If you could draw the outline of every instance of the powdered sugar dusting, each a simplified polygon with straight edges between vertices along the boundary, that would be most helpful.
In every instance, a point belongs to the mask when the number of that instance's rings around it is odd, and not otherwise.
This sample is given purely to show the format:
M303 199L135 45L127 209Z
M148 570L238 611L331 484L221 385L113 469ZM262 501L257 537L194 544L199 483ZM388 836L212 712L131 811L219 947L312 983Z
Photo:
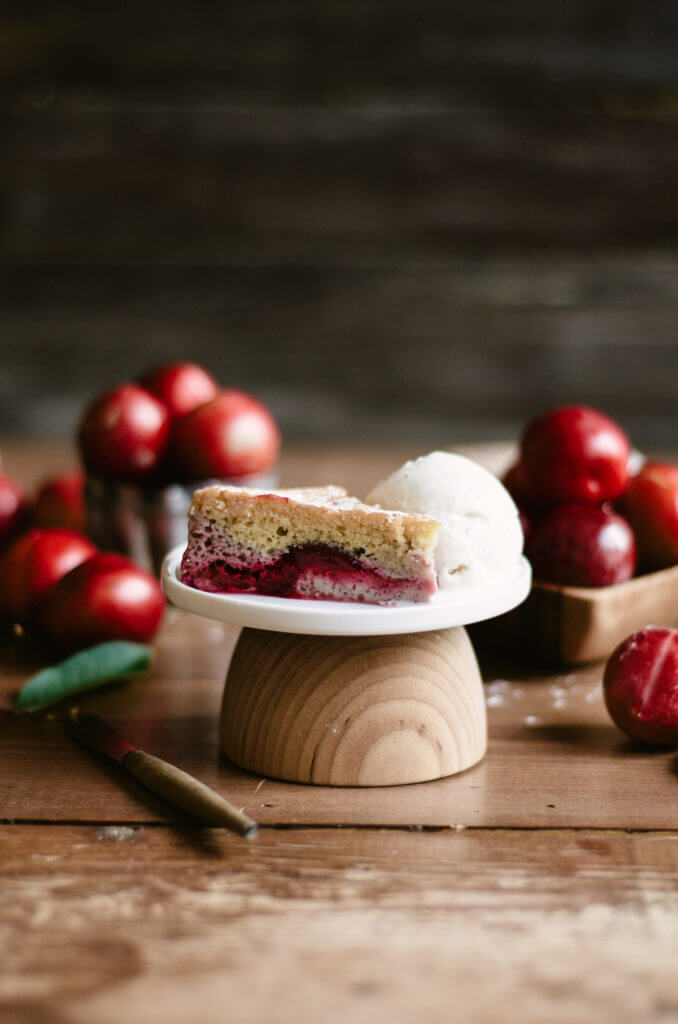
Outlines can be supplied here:
M557 676L546 682L513 682L502 677L485 684L486 706L503 724L519 721L530 729L543 725L563 726L569 724L587 725L600 714L604 714L600 674L599 670L589 670L583 673Z

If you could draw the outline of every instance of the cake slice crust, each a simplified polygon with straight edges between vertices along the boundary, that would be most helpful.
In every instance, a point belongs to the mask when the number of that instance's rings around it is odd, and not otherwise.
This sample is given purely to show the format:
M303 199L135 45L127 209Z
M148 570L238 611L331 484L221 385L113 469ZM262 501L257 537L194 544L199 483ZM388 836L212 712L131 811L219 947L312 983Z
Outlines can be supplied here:
M244 488L212 486L196 491L189 513L189 543L182 562L182 580L188 584L212 592L261 593L278 596L391 603L397 600L426 600L437 590L433 553L440 524L427 516L390 511L364 504L339 487L301 488L266 493Z

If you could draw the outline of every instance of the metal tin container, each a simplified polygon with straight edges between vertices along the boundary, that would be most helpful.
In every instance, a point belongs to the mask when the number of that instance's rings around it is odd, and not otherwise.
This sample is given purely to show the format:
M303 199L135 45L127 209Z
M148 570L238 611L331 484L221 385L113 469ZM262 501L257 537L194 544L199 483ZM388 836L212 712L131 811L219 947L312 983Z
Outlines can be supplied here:
M273 471L267 474L217 481L213 480L191 484L172 484L162 488L148 489L91 478L86 479L85 498L88 533L95 544L102 550L122 553L153 573L158 574L165 556L170 549L187 541L187 515L194 491L201 487L219 483L240 486L271 488L277 484L277 473Z

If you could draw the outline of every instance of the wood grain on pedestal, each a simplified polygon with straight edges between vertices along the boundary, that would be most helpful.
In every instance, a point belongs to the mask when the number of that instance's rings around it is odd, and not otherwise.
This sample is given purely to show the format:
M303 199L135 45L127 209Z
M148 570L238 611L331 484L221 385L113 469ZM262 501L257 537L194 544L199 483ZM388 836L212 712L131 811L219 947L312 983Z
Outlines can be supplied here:
M221 729L221 749L232 762L260 774L293 781L338 786L396 785L439 778L461 771L480 761L486 750L486 716L480 674L468 636L462 628L391 637L324 638L244 629L234 652L225 687Z

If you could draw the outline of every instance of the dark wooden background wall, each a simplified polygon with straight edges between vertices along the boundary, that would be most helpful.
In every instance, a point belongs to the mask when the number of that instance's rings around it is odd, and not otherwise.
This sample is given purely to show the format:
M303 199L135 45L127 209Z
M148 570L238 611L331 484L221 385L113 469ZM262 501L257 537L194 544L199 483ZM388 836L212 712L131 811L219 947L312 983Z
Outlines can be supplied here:
M257 392L274 407L289 437L421 439L422 444L510 434L532 412L557 401L587 401L619 416L643 446L678 443L678 5L670 0L278 0L182 4L169 0L139 0L135 5L22 1L0 8L0 432L68 435L87 396L164 358L198 358L227 383Z

